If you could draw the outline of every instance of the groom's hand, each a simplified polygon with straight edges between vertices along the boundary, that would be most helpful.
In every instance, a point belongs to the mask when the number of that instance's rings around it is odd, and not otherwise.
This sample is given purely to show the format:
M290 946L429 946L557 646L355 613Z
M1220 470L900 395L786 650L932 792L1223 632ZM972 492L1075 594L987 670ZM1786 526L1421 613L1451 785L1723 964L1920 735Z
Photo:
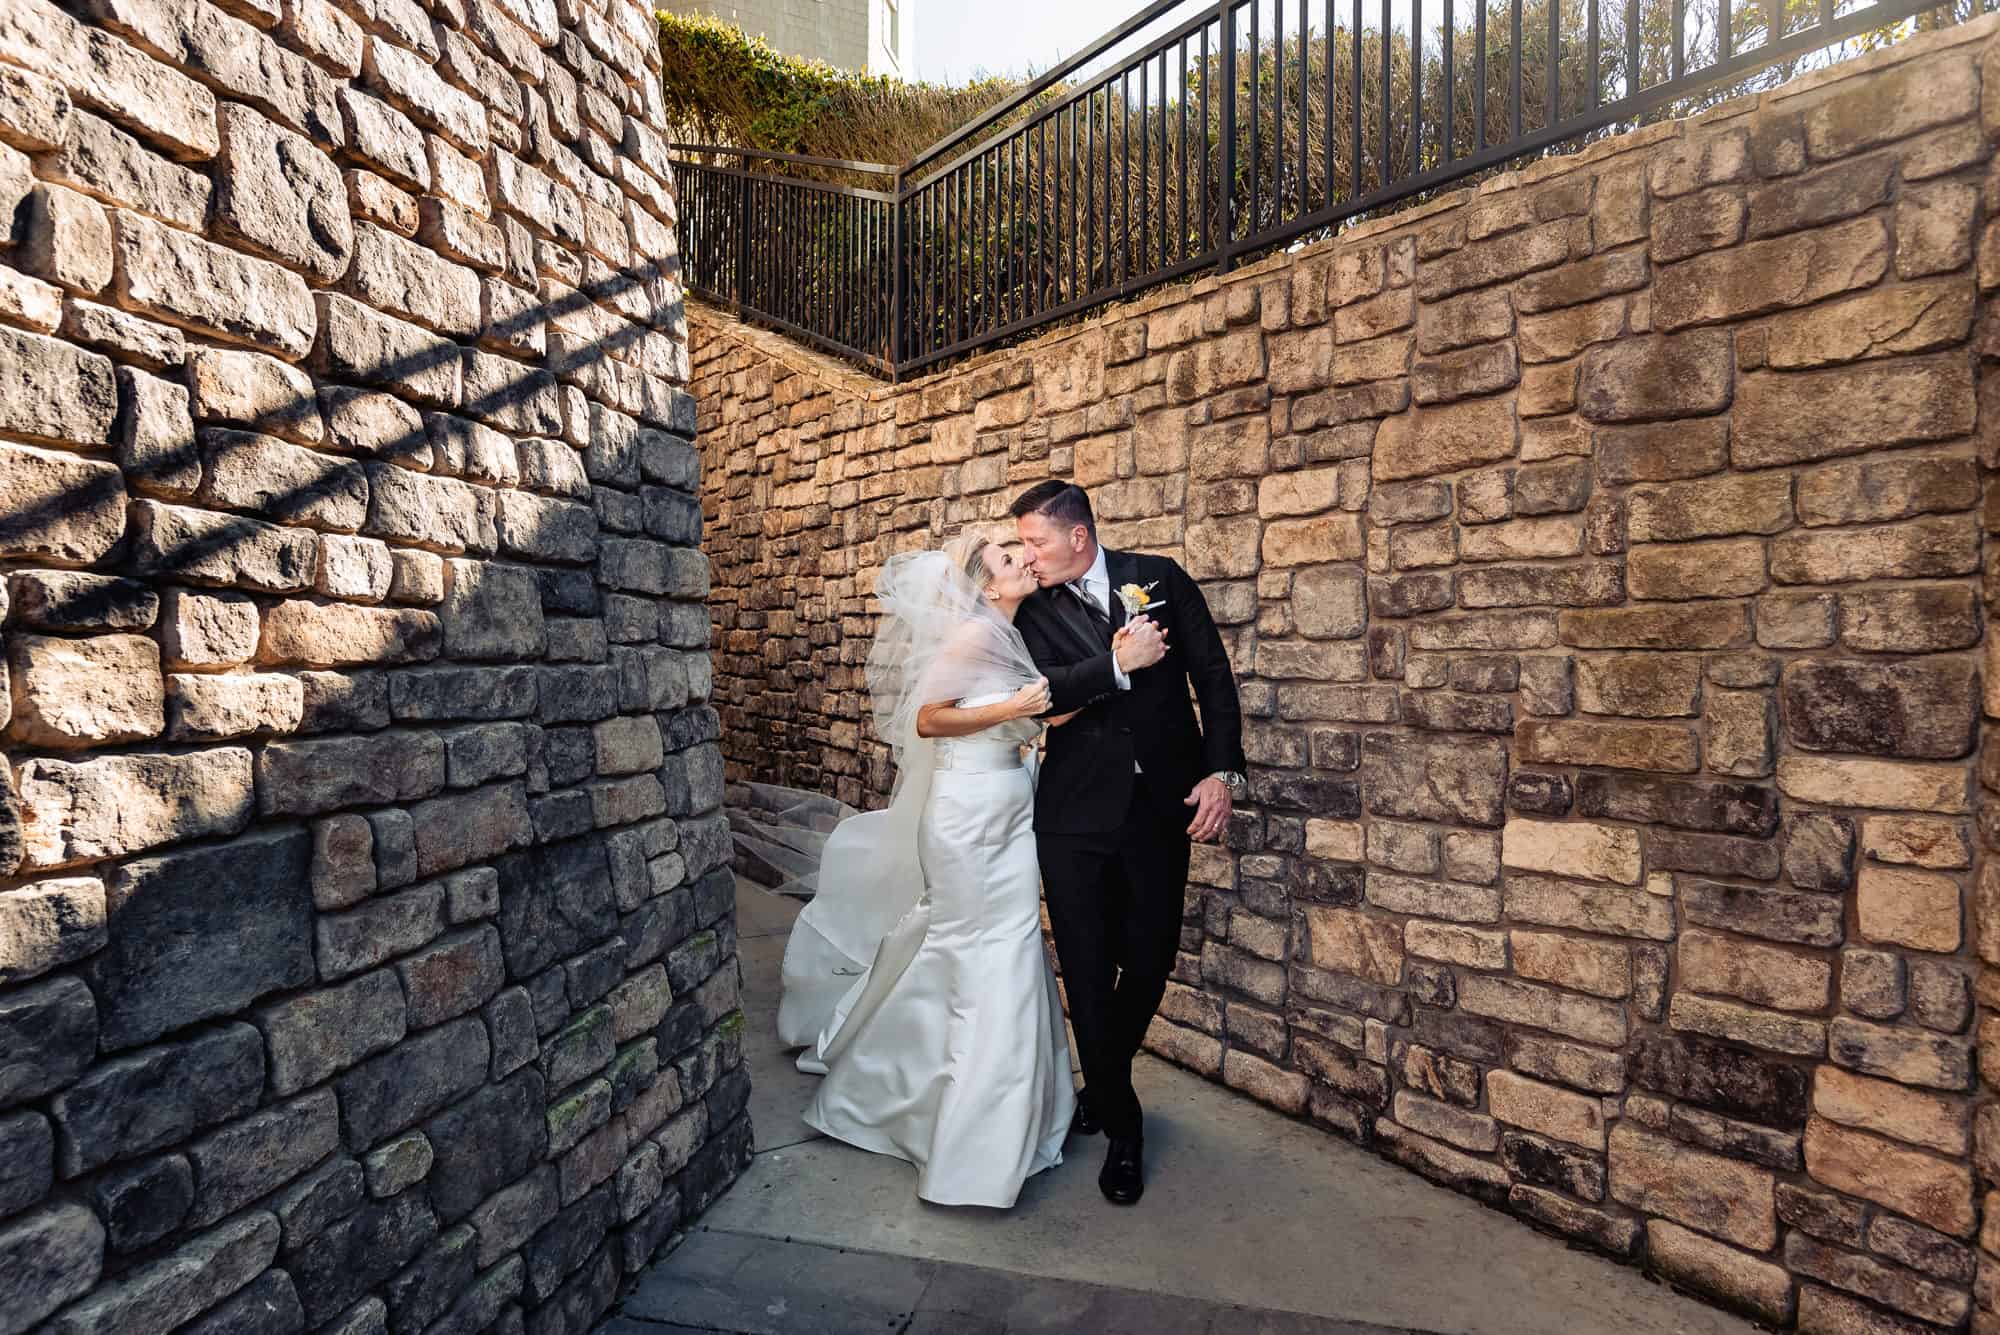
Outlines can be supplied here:
M1232 801L1229 790L1219 778L1210 777L1199 782L1184 801L1184 805L1197 808L1187 832L1195 842L1211 842L1219 837L1227 827L1232 811Z
M1118 667L1127 674L1156 664L1166 655L1166 636L1159 626L1148 618L1141 617L1130 622L1114 636L1114 653Z

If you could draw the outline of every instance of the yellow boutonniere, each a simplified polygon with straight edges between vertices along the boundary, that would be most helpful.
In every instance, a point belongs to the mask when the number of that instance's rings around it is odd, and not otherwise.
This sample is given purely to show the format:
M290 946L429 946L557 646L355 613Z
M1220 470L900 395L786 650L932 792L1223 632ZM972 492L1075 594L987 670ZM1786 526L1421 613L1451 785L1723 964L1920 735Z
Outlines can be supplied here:
M1155 600L1150 593L1157 586L1157 581L1142 586L1136 583L1127 583L1115 591L1129 617L1137 616L1159 605L1162 600Z

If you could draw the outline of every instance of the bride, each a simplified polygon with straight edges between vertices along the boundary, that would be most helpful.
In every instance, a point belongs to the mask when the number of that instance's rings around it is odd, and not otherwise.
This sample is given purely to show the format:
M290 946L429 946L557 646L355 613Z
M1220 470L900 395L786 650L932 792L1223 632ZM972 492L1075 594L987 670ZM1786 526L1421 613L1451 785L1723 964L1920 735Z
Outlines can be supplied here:
M867 666L878 732L894 749L899 775L890 807L844 820L827 838L819 868L817 895L799 917L787 946L778 1029L786 1043L806 1046L797 1064L824 1076L804 1120L829 1136L915 1164L919 1197L938 1204L1010 1207L1026 1177L1058 1163L1075 1104L1064 1019L1041 933L1031 770L1023 760L1050 694L1011 618L1038 583L1012 555L983 536L969 534L938 550L897 556L885 566L876 590L885 612Z

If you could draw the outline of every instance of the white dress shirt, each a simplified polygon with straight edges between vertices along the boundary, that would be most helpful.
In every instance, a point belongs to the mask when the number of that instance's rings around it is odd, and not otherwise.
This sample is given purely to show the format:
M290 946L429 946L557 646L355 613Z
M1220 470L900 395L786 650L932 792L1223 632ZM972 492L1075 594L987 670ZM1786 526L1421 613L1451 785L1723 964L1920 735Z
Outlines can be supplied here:
M1084 594L1111 620L1111 591L1104 549L1099 545L1092 565L1084 574L1071 582L1071 586ZM1119 664L1114 651L1112 660L1114 676L1118 690L1129 690L1131 686L1129 677Z

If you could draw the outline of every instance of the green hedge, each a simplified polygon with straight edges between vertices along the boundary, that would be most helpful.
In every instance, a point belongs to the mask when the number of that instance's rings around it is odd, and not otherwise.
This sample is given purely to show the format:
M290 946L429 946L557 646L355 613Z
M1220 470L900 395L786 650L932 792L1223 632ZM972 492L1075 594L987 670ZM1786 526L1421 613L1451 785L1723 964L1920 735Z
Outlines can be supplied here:
M972 120L1022 86L1018 81L992 78L958 88L855 73L780 52L731 23L708 16L664 14L658 14L666 112L677 136L687 140L895 165L906 162L931 143Z

